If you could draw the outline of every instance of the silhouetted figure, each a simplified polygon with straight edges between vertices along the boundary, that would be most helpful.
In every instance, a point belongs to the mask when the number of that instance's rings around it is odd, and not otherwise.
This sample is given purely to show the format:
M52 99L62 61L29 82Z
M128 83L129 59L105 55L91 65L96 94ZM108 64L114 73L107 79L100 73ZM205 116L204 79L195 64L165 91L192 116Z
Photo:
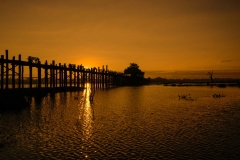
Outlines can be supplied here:
M90 98L89 96L91 102L92 100L93 102L94 93L95 95L95 90L92 90L91 88Z
M207 75L209 75L211 83L213 83L213 69L212 72L208 72Z
M40 59L36 57L29 56L28 58L28 62L38 64L40 61Z

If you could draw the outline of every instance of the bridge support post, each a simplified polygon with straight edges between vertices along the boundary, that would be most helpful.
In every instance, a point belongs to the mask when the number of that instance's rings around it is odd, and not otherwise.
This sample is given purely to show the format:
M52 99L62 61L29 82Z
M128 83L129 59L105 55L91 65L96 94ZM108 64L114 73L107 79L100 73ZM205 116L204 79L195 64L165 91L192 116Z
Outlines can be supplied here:
M4 55L1 55L1 89L4 89Z
M66 64L64 64L64 87L67 87L68 85L67 75L67 71Z
M59 64L59 78L58 76L59 80L59 87L62 87L62 67L60 62Z
M51 74L52 76L51 75L52 81L52 87L50 88L55 88L55 62L53 59L51 69Z
M79 74L80 66L78 64L77 69L77 87L81 86L79 85L80 83L79 82L80 78L79 80Z
M38 65L38 88L41 88L41 62L39 60Z
M73 68L73 79L74 77L73 84L75 88L76 86L76 65L74 65Z
M21 56L19 53L18 59L19 63L18 61L18 88L21 88L21 81L22 73L21 68L22 70L21 60Z
M13 56L12 63L12 88L15 89L15 56Z
M72 87L72 70L69 66L69 75L70 83L70 87Z
M45 78L44 76L45 82L45 88L48 88L48 70L47 65L48 65L46 60L44 68L45 70Z
M5 51L6 61L6 78L5 76L6 80L5 84L6 84L5 88L8 89L9 76L8 78L9 74L9 70L8 61L8 50Z
M30 87L28 88L32 88L32 66L30 64L29 69L29 83Z

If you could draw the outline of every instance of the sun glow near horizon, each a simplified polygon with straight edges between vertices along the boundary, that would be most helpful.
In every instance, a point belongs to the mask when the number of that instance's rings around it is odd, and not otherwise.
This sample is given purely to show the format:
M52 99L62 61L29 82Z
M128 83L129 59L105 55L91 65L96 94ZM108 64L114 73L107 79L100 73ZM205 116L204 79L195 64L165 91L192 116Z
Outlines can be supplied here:
M95 2L89 1L78 1L70 0L66 2L55 1L41 2L34 0L27 3L13 0L11 1L0 1L0 24L2 25L0 29L0 51L9 50L10 55L15 56L21 53L23 57L32 56L39 57L42 63L46 60L51 63L54 59L56 64L61 63L82 65L86 68L100 67L108 65L109 69L122 72L131 63L137 63L142 71L171 70L235 70L240 71L240 47L238 42L240 41L240 15L240 1L220 1L216 0L208 1L184 1L172 0L171 2L164 0L155 0L141 1L135 0L129 1L125 0L119 1L104 0Z

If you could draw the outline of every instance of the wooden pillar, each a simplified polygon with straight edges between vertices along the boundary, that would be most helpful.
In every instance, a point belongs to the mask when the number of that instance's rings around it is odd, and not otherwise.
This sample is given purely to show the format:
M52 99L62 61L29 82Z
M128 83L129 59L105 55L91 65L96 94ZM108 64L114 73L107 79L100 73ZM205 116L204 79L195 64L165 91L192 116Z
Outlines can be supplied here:
M60 72L61 82L60 87L63 87L63 80L64 82L63 75L63 65L61 65Z
M46 60L44 68L45 70L45 78L44 76L45 80L45 88L48 88L48 67L47 69L48 65L47 67L48 64Z
M15 89L15 56L13 56L12 63L12 88Z
M55 63L54 68L54 75L55 83L55 87L59 86L58 85L58 67Z
M22 74L21 67L22 69L21 64L21 56L19 53L18 59L19 63L18 61L18 74L19 72L18 77L18 88L21 88L21 80Z
M41 62L39 60L38 65L38 88L41 88Z
M94 68L91 68L91 79L90 84L91 82L91 88L94 88Z
M1 55L1 89L4 89L4 60L3 62L4 58L4 55Z
M76 65L74 65L73 68L73 73L74 81L73 79L74 87L76 87Z
M85 71L88 71L86 72L87 74L86 75L86 80L87 78L86 83L88 83L90 82L90 69L89 68Z
M85 83L84 85L85 81L84 76L85 76L84 73L85 75L84 70L85 70L83 66L82 67L82 79L81 77L82 81L82 87L84 87Z
M92 77L93 79L93 69L91 67L89 70L89 81L91 85L93 82Z
M84 87L86 79L84 78L86 78L85 73L86 75L85 70L85 68L83 68L83 87Z
M62 75L62 66L60 62L59 69L59 80L58 84L59 82L59 87L62 87L62 80L63 82Z
M96 79L95 74L95 68L93 68L93 74L92 72L93 76L92 78L93 80L93 85L94 87L92 88L95 88L95 80L96 82L95 77Z
M55 66L55 87L58 87L59 75L59 68L56 64Z
M91 83L94 84L94 68L91 68Z
M60 62L59 65L59 87L62 87L62 67Z
M77 85L78 89L80 86L79 83L80 85L79 79L80 81L79 76L80 66L78 64L77 69Z
M63 66L62 64L60 70L60 74L61 80L60 87L61 87L65 86L63 84L64 81L63 76Z
M86 83L88 83L90 78L89 77L89 69L90 68L86 69Z
M102 88L104 88L104 82L105 84L104 79L104 73L105 75L104 65L102 68Z
M9 79L8 81L9 76L8 78L9 72L8 59L8 51L7 49L5 54L6 58L6 78L5 76L6 80L5 84L6 84L5 88L8 89L8 83Z
M82 87L82 65L80 65L79 68L79 87Z
M98 67L97 74L97 88L100 88L100 67Z
M108 65L106 65L105 76L105 88L108 88L108 75L109 77L108 72Z
M72 87L72 69L70 65L69 68L69 75L70 83L70 87Z
M96 75L95 70L96 72L96 68L93 68L93 85L95 89L96 83Z
M21 77L22 75L21 81L22 79L22 88L24 88L24 66L23 65L21 66L22 70L22 74Z
M52 67L50 63L49 66L49 84L48 84L51 89L52 87Z
M30 87L28 88L32 88L32 64L33 63L29 62L29 83Z
M50 83L49 81L50 85L49 83L51 89L52 88L53 88L52 84L53 84L52 80L53 82L53 73L52 64L49 65L50 69L49 67L50 73Z
M55 88L55 61L53 59L51 68L52 76L52 88Z
M96 89L96 76L97 74L96 73L97 69L95 67L94 70L94 85Z
M64 87L67 87L67 82L68 84L67 79L67 68L65 63L64 65Z
M109 75L109 87L111 87L112 83L112 72L110 72Z
M98 69L96 67L96 73L95 71L96 76L95 74L96 81L95 79L96 87L97 89L98 87Z
M80 83L81 87L84 87L84 84L83 79L84 81L83 74L83 68L84 68L81 64L80 69Z
M85 75L84 80L85 78L85 83L89 82L88 81L88 69L85 68L85 72L84 77Z

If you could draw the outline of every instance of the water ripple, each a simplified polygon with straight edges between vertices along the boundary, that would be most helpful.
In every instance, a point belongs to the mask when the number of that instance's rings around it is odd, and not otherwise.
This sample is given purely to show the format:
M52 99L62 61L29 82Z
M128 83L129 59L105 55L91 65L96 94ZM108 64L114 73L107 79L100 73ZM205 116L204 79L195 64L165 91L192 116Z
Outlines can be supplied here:
M41 101L32 101L31 107L25 109L18 113L0 113L0 159L83 159L87 158L94 159L198 159L239 159L240 129L240 108L239 89L233 88L227 88L221 89L217 88L197 87L181 87L145 86L143 87L124 87L107 90L96 90L94 101L90 103L89 99L90 87L82 92L76 92L58 93L41 98ZM179 100L178 95L190 94L194 101ZM222 93L227 96L217 99L211 96L215 93Z

